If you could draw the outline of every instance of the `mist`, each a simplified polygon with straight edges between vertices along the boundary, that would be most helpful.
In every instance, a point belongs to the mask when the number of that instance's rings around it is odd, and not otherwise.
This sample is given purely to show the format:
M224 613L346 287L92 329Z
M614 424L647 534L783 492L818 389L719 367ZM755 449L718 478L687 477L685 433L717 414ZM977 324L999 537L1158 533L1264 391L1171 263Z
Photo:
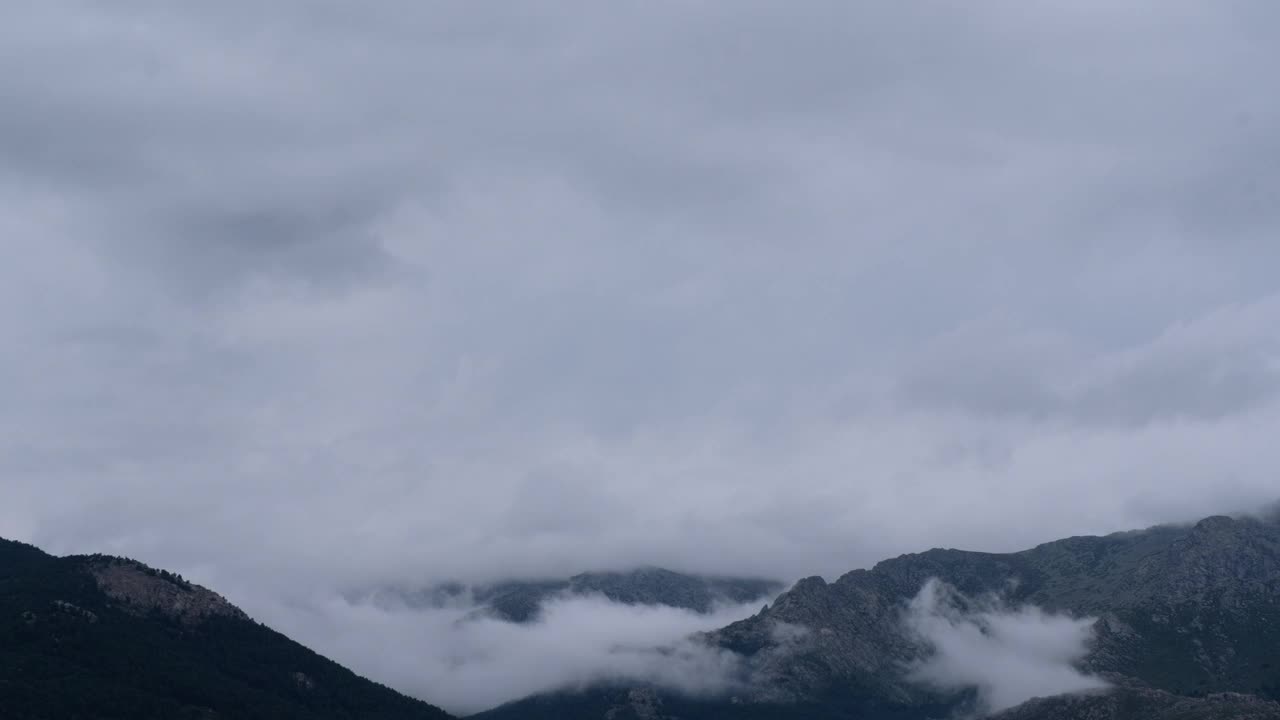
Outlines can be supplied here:
M742 673L739 655L706 646L690 636L711 630L753 614L764 600L745 605L723 605L706 614L664 606L626 605L598 596L561 597L546 601L536 622L518 624L476 613L476 607L465 602L442 608L411 607L385 599L351 599L333 593L272 608L270 623L287 634L325 639L314 648L356 671L463 716L536 693L581 688L607 681L649 683L689 695L719 694L735 687Z
M946 690L977 689L980 713L998 712L1033 698L1107 688L1107 682L1082 672L1074 665L1086 656L1096 618L1078 618L1048 613L1035 606L1008 607L999 597L969 598L938 579L930 579L910 603L904 619L908 630L932 648L932 654L912 667L909 675L919 682Z
M893 3L556 3L511 7L390 0L372 7L336 2L100 3L24 0L6 4L0 68L0 229L6 260L0 268L0 534L59 554L104 552L137 558L218 590L251 614L375 678L460 710L621 673L721 685L735 660L686 646L681 638L728 618L573 601L529 627L343 601L340 589L449 580L477 583L650 565L699 574L829 577L932 546L1007 553L1066 536L1103 534L1274 503L1280 462L1280 242L1280 93L1272 93L1277 2ZM1069 668L1084 628L1077 621L1003 607L965 614L937 597L910 616L940 651L917 671L922 681L981 684L992 701L1086 683ZM1005 662L1010 678L975 676Z

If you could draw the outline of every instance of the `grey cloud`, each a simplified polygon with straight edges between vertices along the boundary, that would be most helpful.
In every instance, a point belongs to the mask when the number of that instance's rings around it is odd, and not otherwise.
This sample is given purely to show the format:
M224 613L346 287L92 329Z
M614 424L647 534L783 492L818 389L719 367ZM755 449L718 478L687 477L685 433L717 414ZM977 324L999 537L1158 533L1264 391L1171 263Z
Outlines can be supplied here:
M1271 296L1257 302L1228 308L1172 326L1160 335L1131 347L1107 351L1075 345L1068 337L1007 328L991 327L957 331L927 346L917 366L904 370L893 392L903 407L1019 417L1034 421L1061 421L1091 425L1112 422L1132 424L1186 420L1210 420L1267 407L1280 387L1280 351L1269 328L1277 297Z
M929 545L1009 550L1054 538L1257 507L1276 498L1277 298L1272 128L1280 109L1268 83L1277 50L1269 2L938 6L743 3L485 8L469 3L226 2L198 7L50 0L16 3L0 31L0 228L6 259L0 266L0 533L60 550L130 553L221 589L246 606L268 607L289 589L438 578L473 580L649 563L696 571L830 575ZM318 625L301 639L323 645L331 629Z
M726 606L705 615L663 606L632 606L608 601L600 596L548 600L538 621L524 625L472 615L473 607L427 609L349 601L333 596L297 599L288 606L268 609L274 624L303 636L327 638L320 649L356 669L459 713L477 712L536 693L579 688L603 681L654 684L690 695L716 695L738 687L744 673L740 656L700 644L693 635L748 616L752 607Z

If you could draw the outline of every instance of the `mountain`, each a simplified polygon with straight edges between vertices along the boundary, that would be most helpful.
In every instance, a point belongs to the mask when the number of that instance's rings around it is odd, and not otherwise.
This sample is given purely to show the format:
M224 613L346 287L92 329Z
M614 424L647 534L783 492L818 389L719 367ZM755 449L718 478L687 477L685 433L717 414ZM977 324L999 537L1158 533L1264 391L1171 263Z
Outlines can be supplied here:
M703 649L736 658L723 685L694 696L618 680L586 689L533 696L478 715L486 720L838 720L911 720L985 714L993 720L1201 720L1224 718L1280 719L1280 513L1259 518L1214 516L1190 525L1053 541L1022 552L998 554L939 549L894 558L828 582L817 576L800 581L752 616L696 638ZM227 718L446 719L445 712L370 682L250 619L223 597L177 576L130 560L98 555L55 558L31 546L0 540L0 717L20 719ZM669 605L706 613L717 601L743 602L771 594L769 581L701 577L647 568L629 572L585 573L567 579L434 588L417 599L425 603L464 595L490 613L517 623L533 620L544 602L554 597L600 595L618 602ZM923 606L944 627L974 633L966 642L999 636L1002 622L1024 623L1027 635L1016 639L1057 663L1053 672L1086 681L1069 696L1053 689L1000 700L982 677L1024 669L1009 666L926 685L915 672L942 653L947 640L923 631L912 622ZM1077 654L1060 635L1083 630Z
M1216 516L1189 526L1166 526L1099 537L1074 537L1008 555L937 549L884 561L869 570L855 570L830 583L817 576L801 580L760 613L702 637L706 646L735 652L742 660L741 676L729 697L689 699L648 687L615 686L527 699L483 714L484 718L683 718L927 718L982 706L978 687L947 689L922 684L908 672L937 649L904 622L908 606L932 580L946 585L961 608L999 601L1003 608L1035 607L1074 618L1093 618L1093 638L1075 668L1125 689L1081 699L1042 701L1045 717L1141 717L1107 712L1121 697L1145 707L1150 717L1205 717L1236 701L1206 697L1221 693L1250 693L1265 718L1275 709L1265 701L1280 699L1280 524L1273 515L1263 519ZM1010 714L1009 718L1041 716Z
M419 607L439 607L467 598L476 604L479 612L511 622L526 623L536 619L544 603L555 598L591 596L602 596L614 602L636 605L662 605L704 613L710 612L718 604L740 604L768 599L786 587L779 581L759 578L727 577L685 574L657 567L643 567L627 571L588 572L561 579L511 580L491 584L470 586L454 583L411 592L394 592L400 600Z
M1121 688L1103 693L1090 693L1034 699L1018 707L995 715L992 720L1280 720L1280 703L1267 701L1252 695L1233 693L1212 694L1202 698L1185 697L1158 690L1135 688Z
M131 720L148 719L441 720L450 717L441 710L363 678L255 621L218 594L173 574L126 559L99 555L55 557L24 544L0 539L0 716L8 720Z
M941 718L970 718L974 716L938 707L920 714L877 704L832 704L804 707L776 706L701 701L666 695L652 689L625 689L615 688L584 693L543 696L518 703L518 714L489 712L476 717L518 717L524 720L566 720L576 718L598 718L602 720L689 720L696 717L717 720L825 720L839 718L846 720L897 720L916 717ZM1280 703L1245 694L1225 693L1193 698L1147 688L1121 687L1104 691L1033 699L1012 709L990 716L986 720L1280 720Z

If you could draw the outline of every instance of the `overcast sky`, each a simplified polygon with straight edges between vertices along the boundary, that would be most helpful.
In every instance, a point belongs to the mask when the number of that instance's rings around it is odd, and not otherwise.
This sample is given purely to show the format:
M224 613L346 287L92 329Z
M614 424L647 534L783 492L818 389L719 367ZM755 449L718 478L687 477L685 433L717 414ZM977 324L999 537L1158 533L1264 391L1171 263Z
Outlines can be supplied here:
M1018 2L442 2L18 0L6 4L0 44L0 534L60 552L113 551L183 572L252 608L281 586L546 574L645 563L698 571L829 576L899 553L939 546L1008 551L1069 534L1098 533L1254 507L1280 493L1280 96L1274 90L1280 3L1195 0Z

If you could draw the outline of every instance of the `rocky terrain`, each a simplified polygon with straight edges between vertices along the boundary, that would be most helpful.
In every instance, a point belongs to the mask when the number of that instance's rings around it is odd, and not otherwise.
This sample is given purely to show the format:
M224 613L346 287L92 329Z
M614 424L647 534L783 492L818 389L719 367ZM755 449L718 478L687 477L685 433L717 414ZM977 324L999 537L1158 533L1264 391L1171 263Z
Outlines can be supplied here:
M935 650L904 625L904 610L930 579L948 584L960 598L997 598L1009 608L1031 606L1066 617L1090 619L1092 634L1087 652L1075 665L1079 672L1114 679L1124 690L1071 700L1040 701L1046 717L1127 717L1125 708L1141 706L1152 717L1233 717L1237 707L1269 717L1280 694L1280 528L1277 519L1217 516L1190 525L1061 540L1016 553L996 554L937 549L887 560L870 569L852 571L831 582L815 576L800 581L756 615L706 635L703 642L738 654L744 662L740 690L723 699L692 701L661 693L646 708L662 702L666 715L688 719L720 717L939 717L959 708L980 708L973 689L939 688L921 682L908 671ZM488 718L544 717L584 718L631 712L626 688L607 688L518 703L492 712ZM1041 716L1010 714L1011 718Z
M186 624L197 624L210 617L221 616L248 621L248 616L220 595L201 586L188 583L177 576L152 569L140 563L118 558L101 557L92 559L86 566L100 588L108 597L121 603L123 607L136 614L156 612Z
M1134 677L1155 687L1183 693L1241 690L1270 692L1280 677L1280 575L1280 524L1247 518L1210 517L1190 527L1165 527L1104 537L1070 538L1014 554L990 554L938 549L885 561L871 569L851 572L829 584L817 577L802 580L764 612L712 634L707 641L760 659L757 669L767 699L799 699L816 696L834 684L856 684L884 697L909 703L920 699L920 690L894 670L927 652L902 631L901 608L930 578L937 578L972 596L998 592L1013 604L1031 604L1049 611L1098 617L1096 645L1084 663L1085 669ZM781 648L773 629L781 622L813 631Z

